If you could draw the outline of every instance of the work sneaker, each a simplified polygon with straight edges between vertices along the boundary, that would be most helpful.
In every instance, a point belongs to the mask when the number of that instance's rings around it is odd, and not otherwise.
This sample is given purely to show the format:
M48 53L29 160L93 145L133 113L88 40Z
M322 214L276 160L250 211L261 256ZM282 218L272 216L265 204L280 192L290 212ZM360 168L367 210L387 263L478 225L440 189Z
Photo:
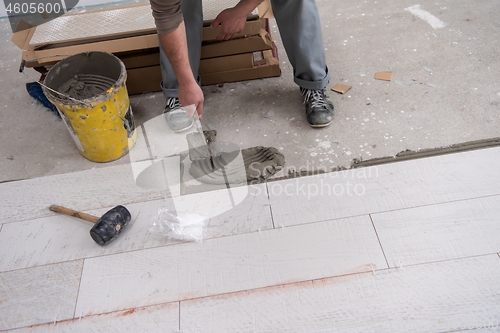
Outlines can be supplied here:
M331 124L333 119L333 115L334 107L332 102L328 100L323 89L319 90L312 90L300 88L302 96L305 96L304 100L304 104L306 104L306 113L307 119L309 123L312 127L325 127Z
M182 107L180 103L178 98L172 97L167 99L163 114L164 114L167 123L171 129L175 132L180 132L188 129L192 127L194 122L192 118L187 117L186 112Z

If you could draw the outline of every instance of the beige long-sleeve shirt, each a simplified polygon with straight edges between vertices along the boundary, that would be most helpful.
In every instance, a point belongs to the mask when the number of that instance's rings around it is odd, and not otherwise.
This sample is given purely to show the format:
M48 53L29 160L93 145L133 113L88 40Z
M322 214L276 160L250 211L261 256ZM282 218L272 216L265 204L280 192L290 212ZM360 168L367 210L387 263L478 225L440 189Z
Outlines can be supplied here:
M152 10L152 14L154 18L157 29L158 34L164 34L169 33L177 29L180 24L183 20L183 16L181 10L181 6L182 0L150 0Z

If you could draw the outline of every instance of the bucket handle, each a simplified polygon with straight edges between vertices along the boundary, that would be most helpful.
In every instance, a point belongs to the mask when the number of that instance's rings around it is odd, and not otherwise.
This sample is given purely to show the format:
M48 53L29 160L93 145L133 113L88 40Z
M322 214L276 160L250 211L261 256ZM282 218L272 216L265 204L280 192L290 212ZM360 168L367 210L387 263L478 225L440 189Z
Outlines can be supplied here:
M91 107L91 105L82 101L73 98L67 95L61 93L47 86L41 82L38 83L47 89L59 95L79 103L86 105L87 107ZM35 79L34 79L30 76L24 71L27 60L22 60L19 70L20 73L22 73L28 77L36 82L39 82ZM43 57L32 59L29 61L39 60L39 59L55 57L64 57L64 55L52 55L54 56Z

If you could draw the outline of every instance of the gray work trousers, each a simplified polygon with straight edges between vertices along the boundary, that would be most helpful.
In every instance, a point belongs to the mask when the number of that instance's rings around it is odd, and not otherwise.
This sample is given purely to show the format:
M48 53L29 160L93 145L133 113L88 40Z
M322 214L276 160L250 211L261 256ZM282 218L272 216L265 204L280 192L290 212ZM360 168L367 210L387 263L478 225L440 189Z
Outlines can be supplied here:
M271 0L272 8L288 58L293 68L294 74L294 82L303 88L314 90L323 89L330 81L323 43L319 16L315 0ZM181 7L183 13L186 30L189 58L194 77L200 82L198 73L201 51L203 17L201 0L183 0ZM178 97L178 83L172 67L160 42L160 60L162 76L161 87L165 97Z

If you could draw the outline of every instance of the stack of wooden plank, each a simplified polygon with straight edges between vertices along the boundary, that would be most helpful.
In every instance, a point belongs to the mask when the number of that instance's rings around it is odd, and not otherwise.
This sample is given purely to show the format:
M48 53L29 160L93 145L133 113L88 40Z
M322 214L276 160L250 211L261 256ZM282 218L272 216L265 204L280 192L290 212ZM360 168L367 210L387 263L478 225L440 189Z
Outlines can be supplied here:
M43 73L60 60L74 54L91 51L103 51L115 54L124 62L127 69L127 87L130 94L160 91L161 74L159 60L159 44L156 29L149 4L71 15L65 15L40 26L21 30L13 35L12 40L22 50L22 60L26 61L26 67L32 67ZM201 77L201 83L205 85L277 76L281 75L276 47L271 39L268 19L253 15L248 18L244 30L228 41L216 41L220 28L212 29L208 26L211 21L206 21L203 30L203 42L199 73Z

